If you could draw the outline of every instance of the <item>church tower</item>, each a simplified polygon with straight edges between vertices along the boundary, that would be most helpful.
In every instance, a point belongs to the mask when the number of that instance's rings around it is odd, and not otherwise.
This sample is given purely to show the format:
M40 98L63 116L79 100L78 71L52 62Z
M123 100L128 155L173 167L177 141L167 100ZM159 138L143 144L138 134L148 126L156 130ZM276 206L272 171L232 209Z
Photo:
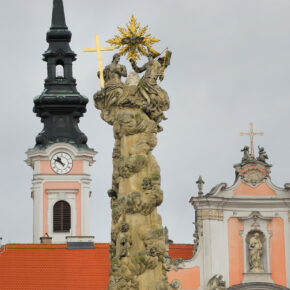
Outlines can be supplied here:
M79 119L86 111L87 98L79 94L76 88L76 81L73 77L72 62L76 60L76 55L70 48L71 33L66 25L62 0L53 0L52 23L46 37L49 46L43 55L43 59L47 64L47 76L42 94L34 98L34 111L44 125L43 129L36 138L35 147L27 152L28 157L26 161L33 169L32 191L31 196L33 200L33 243L39 243L41 237L51 237L53 243L61 243L66 242L66 236L89 236L89 218L90 178L89 167L94 163L93 158L96 152L87 146L87 136L78 128Z

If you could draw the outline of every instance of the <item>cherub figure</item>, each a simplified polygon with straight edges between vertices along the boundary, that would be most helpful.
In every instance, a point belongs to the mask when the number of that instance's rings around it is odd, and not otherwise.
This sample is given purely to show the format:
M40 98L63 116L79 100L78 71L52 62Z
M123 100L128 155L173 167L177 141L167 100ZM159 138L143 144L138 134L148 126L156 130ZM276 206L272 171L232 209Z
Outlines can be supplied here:
M221 275L216 275L212 277L209 281L207 285L208 290L225 290L226 288L226 284L224 280L223 282L223 276Z
M259 150L259 155L257 159L257 160L262 162L265 163L267 162L265 161L269 158L268 157L264 149L264 147L262 147L258 146Z
M247 163L245 162L249 161L250 157L249 151L249 147L247 146L245 146L242 150L241 148L241 152L242 152L244 153L242 159L242 163Z

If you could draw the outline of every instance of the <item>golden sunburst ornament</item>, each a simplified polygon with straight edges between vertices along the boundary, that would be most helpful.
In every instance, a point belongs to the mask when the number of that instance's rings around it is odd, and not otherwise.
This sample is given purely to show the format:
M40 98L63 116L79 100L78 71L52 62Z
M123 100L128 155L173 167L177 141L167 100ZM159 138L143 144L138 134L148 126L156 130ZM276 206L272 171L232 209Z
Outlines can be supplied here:
M148 25L142 28L140 27L140 23L138 23L133 14L128 24L126 25L128 29L124 28L118 27L118 29L121 35L117 35L113 38L106 41L117 49L121 48L120 49L119 53L122 55L128 54L126 59L132 59L135 61L140 58L141 55L147 56L149 52L157 56L159 55L159 52L153 49L152 45L160 40L151 36L151 34L147 33ZM147 47L147 52L146 50Z

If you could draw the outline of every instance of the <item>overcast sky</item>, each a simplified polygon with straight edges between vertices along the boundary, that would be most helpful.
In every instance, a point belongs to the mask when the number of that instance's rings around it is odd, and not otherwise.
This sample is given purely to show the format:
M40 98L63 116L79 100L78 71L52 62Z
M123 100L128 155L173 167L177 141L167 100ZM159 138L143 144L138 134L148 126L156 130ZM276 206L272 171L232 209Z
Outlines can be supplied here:
M107 191L111 186L113 135L112 128L100 118L100 112L95 109L92 96L100 87L97 77L97 55L82 52L82 48L94 46L94 35L99 33L102 46L117 33L117 26L124 27L133 13L142 25L149 25L148 31L161 41L154 47L161 52L167 45L173 53L170 67L165 71L165 78L161 85L168 93L171 101L171 108L166 114L168 120L163 122L164 131L158 134L158 144L153 153L161 166L162 186L165 200L158 210L162 217L164 226L168 226L170 238L177 243L193 243L194 211L189 202L190 197L197 194L196 181L200 174L205 181L205 193L218 183L227 182L230 186L234 179L233 165L241 160L241 148L249 143L248 137L239 137L240 131L248 131L249 122L253 122L255 131L264 131L265 137L256 137L255 146L264 145L273 166L271 175L274 184L281 186L290 180L289 164L290 160L289 112L290 100L290 0L194 0L158 1L154 0L138 1L64 0L66 22L73 35L71 46L78 56L74 66L74 75L77 80L79 92L89 98L87 112L80 122L80 128L88 137L88 145L98 151L95 163L91 169L92 178L91 217L91 232L97 243L110 241L111 211ZM0 122L1 141L0 146L1 173L0 204L0 234L5 242L32 242L32 223L33 203L30 197L32 169L24 163L26 150L35 146L35 138L42 128L40 121L32 111L33 97L41 93L46 75L46 63L42 61L42 54L48 47L45 38L51 22L52 0L10 0L1 2L0 19L1 40L0 51L1 107ZM114 52L103 52L103 65L110 63ZM130 63L123 56L121 62L130 71Z

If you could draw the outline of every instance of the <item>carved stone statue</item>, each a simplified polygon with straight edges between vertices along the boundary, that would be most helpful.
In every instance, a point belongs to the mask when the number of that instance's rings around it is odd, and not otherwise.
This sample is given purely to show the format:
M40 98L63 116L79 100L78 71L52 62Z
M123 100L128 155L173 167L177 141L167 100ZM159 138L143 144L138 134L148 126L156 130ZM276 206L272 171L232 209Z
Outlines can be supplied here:
M262 257L263 251L263 246L261 238L261 235L257 232L256 232L250 237L249 242L249 260L250 272L259 273L264 272L264 269L261 257Z
M134 60L130 59L131 65L135 72L140 73L145 72L138 85L137 92L143 100L144 107L143 108L146 113L158 124L162 121L166 119L163 112L169 109L170 102L167 94L157 83L158 78L161 82L163 80L164 76L162 72L162 61L163 59L155 60L153 54L149 53L148 56L148 62L141 67L137 66ZM168 66L171 56L171 51L167 58L167 64Z
M127 77L127 71L125 66L119 64L120 58L120 54L116 53L113 57L112 63L106 66L103 72L104 76L105 85L105 89L101 91L94 95L95 105L98 109L102 110L102 118L108 122L112 122L110 115L110 108L115 105L116 105L119 99L122 95L124 90L124 84L121 80L121 77ZM98 74L99 77L99 71Z
M249 161L250 159L249 148L250 147L246 146L242 149L241 148L241 152L242 152L244 153L242 159L242 163L245 163Z
M177 280L173 280L170 285L171 285L172 289L177 290L181 290L181 283Z
M203 184L205 183L200 175L198 179L196 182L196 183L198 186L198 196L202 196L203 194Z
M208 290L226 290L226 283L227 282L223 281L223 276L221 275L216 275L212 277L209 281L207 285Z
M264 147L262 147L258 146L259 151L259 155L257 159L257 160L262 162L265 163L266 163L267 158L268 160L268 155L266 153L264 149Z
M113 152L113 165L112 188L107 192L111 198L112 220L110 251L110 261L111 265L110 274L109 290L119 290L178 289L177 283L169 285L166 273L170 270L170 259L168 255L168 246L165 240L165 232L162 226L161 218L157 212L157 207L163 202L163 192L160 187L160 169L152 153L153 148L157 145L157 132L161 130L159 124L164 118L163 112L169 108L169 99L167 94L157 83L157 79L163 79L162 67L161 63L168 65L168 61L156 60L149 54L147 64L140 68L132 60L132 65L137 72L145 72L144 77L140 78L130 74L130 81L122 82L121 77L127 77L126 68L119 64L120 56L115 54L112 63L105 67L104 72L105 88L94 95L95 105L97 109L101 110L101 116L108 124L113 125L115 142Z

